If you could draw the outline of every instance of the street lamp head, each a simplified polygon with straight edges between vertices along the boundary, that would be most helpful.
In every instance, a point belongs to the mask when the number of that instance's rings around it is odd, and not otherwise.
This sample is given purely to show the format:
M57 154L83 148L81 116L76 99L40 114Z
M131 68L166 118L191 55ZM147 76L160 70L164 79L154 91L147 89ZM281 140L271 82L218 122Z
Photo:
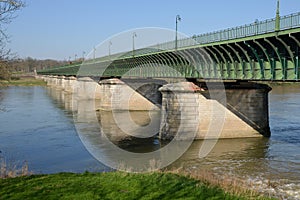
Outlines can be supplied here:
M178 22L182 21L181 20L181 19L180 15L176 15L176 30L175 43L175 50L177 50L177 45L178 47L177 42L178 38L177 33L178 35L177 31L178 33Z
M137 36L136 32L133 32L133 37L137 37Z
M276 14L279 15L280 13L280 0L277 0L277 7Z

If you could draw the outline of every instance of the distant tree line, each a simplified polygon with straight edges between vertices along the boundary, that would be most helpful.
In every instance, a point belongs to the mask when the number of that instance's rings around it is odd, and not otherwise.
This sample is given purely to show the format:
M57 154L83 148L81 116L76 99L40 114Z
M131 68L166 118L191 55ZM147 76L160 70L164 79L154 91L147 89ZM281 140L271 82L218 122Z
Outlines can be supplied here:
M15 19L15 12L19 10L25 6L24 2L21 0L0 0L0 79L10 79L11 74L10 65L11 64L10 60L12 56L10 49L5 48L9 38L5 31L5 26L11 22L14 17Z
M49 59L44 60L40 60L29 57L28 57L24 59L14 59L0 60L0 80L8 80L13 76L17 74L26 74L33 73L36 69L36 71L50 68L57 67L69 64L69 62L65 61L60 61Z
M60 61L49 59L44 60L40 60L29 57L28 57L24 59L14 59L9 61L10 63L9 71L10 70L11 72L30 73L35 71L33 70L41 70L64 65L68 64L68 62L66 61Z

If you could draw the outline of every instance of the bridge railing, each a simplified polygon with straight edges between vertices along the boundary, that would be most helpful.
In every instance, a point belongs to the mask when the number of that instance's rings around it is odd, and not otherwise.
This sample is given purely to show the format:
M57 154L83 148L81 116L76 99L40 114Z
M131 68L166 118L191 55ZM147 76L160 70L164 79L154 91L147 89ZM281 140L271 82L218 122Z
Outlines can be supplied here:
M269 33L271 32L275 32L275 25L276 19L274 18L275 19L271 19L263 21L256 21L253 23L237 27L219 31L214 32L205 34L202 34L195 37L196 41L201 44L205 44L214 42L218 42L226 40L236 39L245 37L252 36ZM300 27L300 11L299 13L295 13L290 15L280 17L280 30L283 30Z
M275 32L276 20L275 18L262 21L258 21L258 20L253 23L227 29L199 35L196 35L192 37L188 37L183 39L179 39L177 42L177 48L183 48L200 44L207 44L217 42L242 38L252 36ZM174 50L176 45L175 46L175 41L171 41L155 45L146 48L136 49L134 52L132 51L115 54L110 57L104 57L96 59L96 62L111 59L113 60L119 58L123 58L133 56L137 56L163 51L170 50ZM289 15L280 17L280 30L283 30L300 27L300 12Z
M280 24L281 30L289 29L293 28L297 28L300 27L300 11L299 13L295 13L290 15L281 17Z
M195 36L188 38L181 39L177 41L177 47L182 48L195 45L196 44L205 44L229 40L236 39L268 33L275 32L275 27L276 19L275 18L262 21L256 21L253 23L240 26L210 33L203 34ZM280 17L280 30L283 30L300 27L300 12L289 15ZM172 41L164 43L151 47L156 49L165 50L171 50L175 49L175 41Z
M251 24L241 26L224 30L206 34L203 34L195 37L195 40L200 44L204 44L229 40L241 38L251 36L273 32L275 31L275 19L271 19L269 20L261 21L257 21Z

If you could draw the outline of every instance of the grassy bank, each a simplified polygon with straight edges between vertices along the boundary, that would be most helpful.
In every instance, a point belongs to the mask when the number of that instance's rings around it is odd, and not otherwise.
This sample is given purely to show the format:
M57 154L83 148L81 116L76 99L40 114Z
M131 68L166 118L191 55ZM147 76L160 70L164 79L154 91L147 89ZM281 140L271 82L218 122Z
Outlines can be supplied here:
M17 78L13 78L10 80L9 81L5 80L0 80L0 86L43 86L47 84L42 80L39 79L35 79L34 77L19 77Z
M249 199L245 197L234 196L224 192L222 189L210 186L199 181L175 174L165 173L131 174L119 172L111 172L109 173L88 173L80 174L64 173L48 175L36 175L5 179L0 179L0 199L198 199Z

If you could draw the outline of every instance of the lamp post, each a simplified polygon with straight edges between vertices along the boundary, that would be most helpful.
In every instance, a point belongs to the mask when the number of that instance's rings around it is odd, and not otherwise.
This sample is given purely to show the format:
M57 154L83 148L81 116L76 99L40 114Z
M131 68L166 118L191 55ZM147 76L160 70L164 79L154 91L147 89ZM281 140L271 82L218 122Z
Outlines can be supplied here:
M275 31L278 31L276 32L280 31L280 0L277 0L277 7L276 14L275 27Z
M113 42L109 41L108 50L109 59L111 60L111 49L112 43Z
M75 58L74 62L76 62L77 58L77 54L75 54Z
M96 48L94 46L93 51L93 58L95 61L96 53Z
M132 50L133 48L132 53L132 54L134 58L135 44L135 37L137 37L137 36L136 32L133 32L132 37Z
M176 29L175 44L175 49L176 51L178 47L177 43L178 39L178 22L182 21L181 20L181 19L180 15L177 15L176 18Z
M85 59L85 53L87 52L83 51L82 54L82 61L86 60Z
M257 36L259 32L259 20L257 18L254 23L255 24L256 34Z

